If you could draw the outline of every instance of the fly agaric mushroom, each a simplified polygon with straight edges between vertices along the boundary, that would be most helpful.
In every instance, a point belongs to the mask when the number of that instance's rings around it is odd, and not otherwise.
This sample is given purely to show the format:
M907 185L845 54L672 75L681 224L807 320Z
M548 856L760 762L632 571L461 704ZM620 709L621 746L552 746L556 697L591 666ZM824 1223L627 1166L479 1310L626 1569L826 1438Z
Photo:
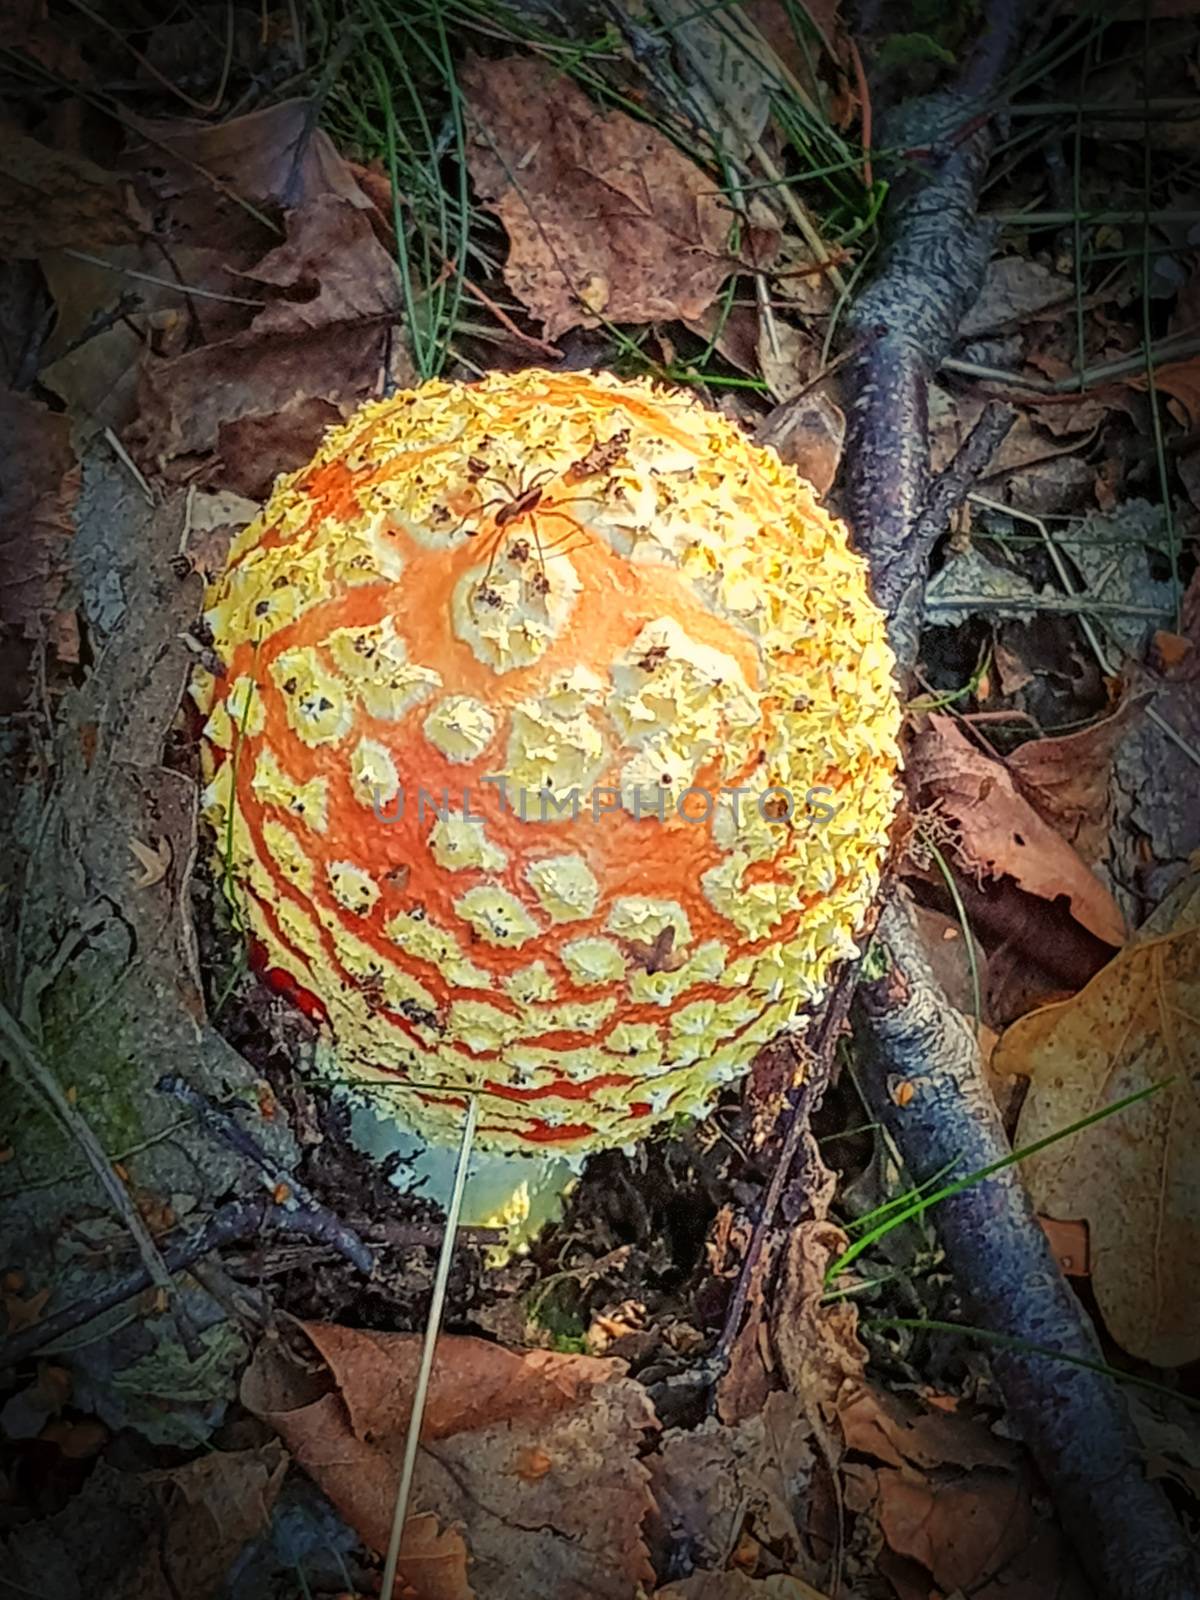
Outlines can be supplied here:
M201 674L207 817L250 929L268 964L326 1025L341 1075L391 1089L387 1112L434 1145L455 1140L468 1094L480 1096L479 1146L497 1151L583 1153L628 1144L679 1113L702 1114L766 1043L813 1006L854 943L878 885L896 800L898 708L882 616L869 597L864 563L797 473L692 398L605 375L528 370L467 385L437 380L366 407L329 435L312 463L279 481L263 514L237 539L206 614L225 676Z

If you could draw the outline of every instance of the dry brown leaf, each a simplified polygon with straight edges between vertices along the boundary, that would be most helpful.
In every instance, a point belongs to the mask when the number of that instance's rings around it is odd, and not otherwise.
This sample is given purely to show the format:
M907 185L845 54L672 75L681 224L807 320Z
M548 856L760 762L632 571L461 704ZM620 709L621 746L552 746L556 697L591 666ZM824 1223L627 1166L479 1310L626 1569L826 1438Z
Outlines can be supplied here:
M1200 358L1192 357L1187 360L1156 366L1153 375L1155 393L1165 393L1178 402L1189 429L1195 431L1200 425ZM1123 380L1131 387L1143 392L1148 391L1149 379L1146 374L1137 374Z
M761 323L757 345L758 368L775 403L784 403L802 394L809 386L820 369L821 359L821 340L811 333L777 316L770 326Z
M158 239L134 245L108 246L101 254L108 267L58 252L46 252L38 261L56 307L56 318L38 380L65 401L76 420L86 419L96 428L110 427L121 435L136 414L137 375L143 352L150 342L162 353L176 353L185 340L212 342L246 326L253 308L208 297L203 291L249 299L245 285L231 269L252 264L254 256L211 247L178 246ZM145 273L164 281L153 283L132 274Z
M827 395L812 390L777 407L764 419L756 434L759 442L770 446L812 484L818 496L824 496L832 486L839 467L846 428L845 414Z
M249 279L287 292L255 315L252 327L255 335L300 334L337 324L396 317L404 304L396 263L376 238L367 213L339 195L319 195L287 216L287 240L269 253L244 275Z
M727 1366L716 1387L716 1414L724 1424L733 1425L762 1411L774 1383L775 1357L771 1349L766 1319L765 1289L771 1280L777 1252L777 1241L768 1236L753 1267L747 1295L745 1320L733 1342Z
M952 1006L966 1016L974 1016L975 1002L971 957L973 951L981 992L987 993L987 954L973 934L969 945L960 920L932 907L913 905L913 915L926 954L939 986Z
M149 187L152 203L168 210L173 243L205 247L219 240L229 259L252 247L257 255L268 232L263 223L263 202L294 209L322 195L331 195L365 211L371 204L325 132L316 125L316 109L308 100L294 99L218 123L138 119L126 110L125 120L142 135L126 155L125 170Z
M402 296L395 264L376 238L366 213L340 198L322 195L288 217L288 239L244 275L280 291L241 333L168 360L149 357L140 381L140 419L127 438L160 469L177 457L213 451L222 439L236 445L244 470L222 479L245 492L260 494L277 472L304 464L329 421L347 413L374 391L384 370L390 324L400 313ZM243 466L248 440L230 431L253 423L255 483Z
M0 1539L0 1555L13 1592L68 1596L104 1596L106 1600L206 1600L225 1591L229 1573L244 1545L266 1528L288 1467L288 1458L276 1440L259 1448L233 1452L214 1452L181 1467L141 1474L118 1472L102 1461L96 1465L83 1490L52 1520L13 1529L7 1541Z
M460 75L467 98L473 135L467 156L480 202L500 216L510 241L505 280L554 340L569 328L601 323L701 318L737 262L728 253L732 214L712 177L688 159L657 130L618 111L601 112L576 85L535 58L517 57L496 60L471 59ZM759 266L771 263L778 241L772 226L745 229L743 249Z
M656 1421L644 1388L625 1377L622 1362L538 1351L516 1353L478 1339L445 1337L438 1343L412 1503L436 1517L439 1527L460 1529L467 1551L469 1589L430 1589L430 1569L410 1567L411 1546L402 1551L401 1572L411 1585L424 1580L429 1600L458 1600L474 1591L490 1600L525 1600L531 1569L559 1600L625 1600L638 1584L653 1580L640 1525L651 1504L640 1448ZM414 1335L368 1333L320 1324L304 1324L305 1332L328 1364L333 1387L322 1393L309 1374L263 1346L242 1382L243 1403L274 1426L338 1510L376 1551L386 1547L421 1341ZM546 1472L530 1475L531 1451L550 1457ZM435 1569L443 1579L457 1570L445 1562Z
M0 1294L0 1306L4 1311L6 1319L5 1332L12 1334L28 1329L39 1322L51 1295L51 1289L46 1287L25 1298L13 1289L7 1289Z
M848 1389L836 1404L846 1448L899 1469L906 1465L924 1470L953 1466L969 1470L981 1467L997 1470L1013 1470L1020 1456L1017 1446L1002 1440L975 1418L935 1407L924 1410L916 1401L863 1383Z
M797 1508L805 1504L813 1470L812 1429L799 1398L777 1392L768 1395L760 1412L728 1427L712 1417L693 1430L674 1429L663 1435L659 1451L650 1458L651 1489L656 1509L648 1525L660 1571L685 1551L695 1567L720 1568L744 1532L772 1550L776 1558L792 1567L800 1560L805 1547L803 1517L797 1522Z
M1078 1221L1057 1221L1039 1216L1039 1222L1045 1233L1061 1270L1068 1276L1086 1277L1090 1275L1090 1240L1087 1225Z
M1017 790L1008 769L973 746L952 718L932 713L913 743L909 767L910 790L923 806L933 806L952 823L958 843L955 853L966 869L990 878L1011 877L1022 890L1051 904L1064 897L1075 920L1099 940L1117 948L1125 939L1125 922L1110 892L1090 870L1072 845L1048 825Z
M826 1301L825 1275L830 1265L848 1245L846 1235L834 1223L825 1220L800 1224L791 1230L772 1319L772 1338L788 1388L810 1407L835 1403L848 1386L857 1387L863 1380L867 1351L857 1337L857 1311L849 1300Z
M46 251L70 246L95 250L96 245L131 240L137 232L130 214L124 185L113 175L80 156L46 146L9 124L0 130L0 257L11 259L34 259Z
M172 848L169 838L157 838L146 844L136 838L130 838L129 848L137 864L136 869L131 869L130 877L135 888L148 888L162 881L169 870L172 860Z
M1110 815L1110 788L1113 758L1135 716L1143 710L1149 696L1129 696L1115 713L1075 734L1029 740L1006 758L1007 767L1041 816L1091 864L1107 856Z
M1200 1028L1200 878L1192 876L1169 897L1130 944L1073 999L1024 1017L1003 1035L995 1056L996 1068L1031 1078L1015 1140L1027 1146L1134 1092L1171 1080L1167 1087L1026 1159L1021 1168L1038 1210L1058 1220L1086 1219L1090 1230L1092 1287L1109 1333L1126 1351L1161 1366L1177 1366L1200 1357L1200 1303L1194 1290L1200 1274L1200 1179L1194 1153L1200 1145Z
M1021 322L1047 309L1072 301L1075 293L1074 280L1053 272L1039 263L1019 256L997 256L989 263L978 299L963 319L958 331L961 339L973 339Z
M1136 673L1134 683L1154 691L1157 722L1145 714L1134 722L1116 757L1116 782L1123 825L1114 837L1114 871L1150 903L1156 903L1188 875L1188 862L1200 847L1200 805L1196 805L1196 785L1200 746L1200 573L1194 574L1183 601L1181 636L1193 645L1174 666L1165 667L1161 674Z
M762 1578L753 1578L737 1570L720 1572L702 1572L653 1592L656 1600L829 1600L826 1595L800 1579L784 1574L777 1574Z
M982 1582L1003 1569L1026 1548L1034 1532L1035 1520L1027 1487L1016 1474L978 1469L952 1481L933 1481L891 1468L878 1473L880 1526L892 1550L919 1562L932 1573L941 1590L978 1594Z
M71 442L69 419L51 411L27 394L0 390L0 457L9 464L20 463L21 471L5 470L0 498L0 623L13 627L30 639L46 632L53 622L64 586L80 472ZM56 638L68 640L67 660L78 659L69 649L70 635L56 629Z
M221 465L220 482L256 500L266 500L277 474L304 464L326 431L344 418L344 407L328 399L299 395L286 399L278 409L266 415L249 415L218 423L216 453ZM358 332L352 335L347 355L352 360L358 348L367 364L374 360L375 350L368 328L361 344Z
M437 1517L427 1513L420 1513L407 1517L401 1546L400 1575L394 1600L476 1600L467 1577L468 1552L460 1533L456 1529L440 1527Z

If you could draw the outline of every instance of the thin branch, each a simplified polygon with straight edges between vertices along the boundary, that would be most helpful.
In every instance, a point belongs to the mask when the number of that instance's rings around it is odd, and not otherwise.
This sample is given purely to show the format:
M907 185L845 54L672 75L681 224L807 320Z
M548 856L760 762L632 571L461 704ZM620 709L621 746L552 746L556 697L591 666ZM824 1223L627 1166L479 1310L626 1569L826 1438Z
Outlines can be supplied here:
M149 1282L163 1291L171 1308L181 1344L192 1361L200 1359L201 1347L191 1320L177 1299L171 1273L153 1237L86 1118L68 1098L56 1076L9 1010L0 1002L0 1039L16 1079L33 1098L47 1105L64 1129L78 1144L100 1184L137 1246Z
M374 1272L374 1257L355 1231L321 1205L320 1201L290 1172L272 1159L253 1136L240 1127L228 1113L178 1075L164 1075L155 1087L190 1107L208 1134L257 1166L277 1196L286 1193L288 1198L278 1202L292 1210L304 1209L309 1215L323 1214L330 1242L366 1276Z
M1094 366L1060 379L1039 378L999 368L995 368L946 356L939 362L942 370L1039 396L1072 398L1088 390L1109 382L1144 372L1148 356L1157 365L1186 360L1200 352L1200 335L1191 334L1162 339L1147 349L1141 348L1134 354Z
M189 1233L166 1242L162 1258L169 1273L179 1273L222 1246L242 1239L257 1238L266 1230L295 1233L345 1254L343 1224L324 1208L283 1208L264 1198L252 1202L232 1202L214 1213L202 1226ZM9 1368L151 1287L152 1275L144 1264L62 1310L11 1336L0 1348L0 1371Z
M829 1083L835 1050L847 1021L858 975L858 963L843 965L832 990L805 1040L812 1055L801 1086L796 1090L779 1154L756 1220L726 1316L721 1337L711 1359L711 1373L715 1381L725 1371L741 1326L751 1289L768 1234L774 1224L782 1194L799 1151L806 1142L811 1147L806 1153L813 1159L819 1159L811 1130L811 1118L821 1103Z

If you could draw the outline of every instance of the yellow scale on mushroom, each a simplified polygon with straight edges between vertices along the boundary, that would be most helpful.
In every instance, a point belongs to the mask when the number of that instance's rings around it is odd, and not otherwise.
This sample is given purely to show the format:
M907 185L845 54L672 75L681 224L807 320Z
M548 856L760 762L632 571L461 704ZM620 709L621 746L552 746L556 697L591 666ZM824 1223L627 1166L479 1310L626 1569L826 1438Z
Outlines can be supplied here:
M898 708L882 617L869 596L865 566L799 474L694 399L639 381L531 370L467 385L437 381L362 408L302 470L280 479L264 512L237 540L206 613L225 676L201 675L194 692L204 711L205 819L266 969L321 1021L323 1060L356 1090L355 1136L376 1152L400 1148L409 1180L446 1188L467 1105L479 1119L469 1214L529 1230L589 1151L629 1144L680 1115L700 1116L779 1031L801 1025L854 943L877 888L896 802Z

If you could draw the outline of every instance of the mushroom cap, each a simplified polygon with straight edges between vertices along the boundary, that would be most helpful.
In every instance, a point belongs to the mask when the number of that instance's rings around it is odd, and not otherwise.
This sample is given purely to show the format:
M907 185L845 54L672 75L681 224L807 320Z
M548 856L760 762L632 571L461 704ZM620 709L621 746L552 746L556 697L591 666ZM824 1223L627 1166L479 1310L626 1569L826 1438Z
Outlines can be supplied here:
M838 961L849 956L877 888L895 807L899 713L883 619L869 595L864 563L798 473L690 396L601 374L522 371L467 385L437 380L366 407L328 435L312 463L279 481L263 513L236 540L206 613L224 676L200 673L193 691L204 712L205 799L223 872L266 964L327 1026L341 1073L389 1093L390 1114L434 1143L456 1138L468 1092L481 1093L481 1147L574 1154L627 1144L679 1113L702 1114L765 1044L818 1002Z

